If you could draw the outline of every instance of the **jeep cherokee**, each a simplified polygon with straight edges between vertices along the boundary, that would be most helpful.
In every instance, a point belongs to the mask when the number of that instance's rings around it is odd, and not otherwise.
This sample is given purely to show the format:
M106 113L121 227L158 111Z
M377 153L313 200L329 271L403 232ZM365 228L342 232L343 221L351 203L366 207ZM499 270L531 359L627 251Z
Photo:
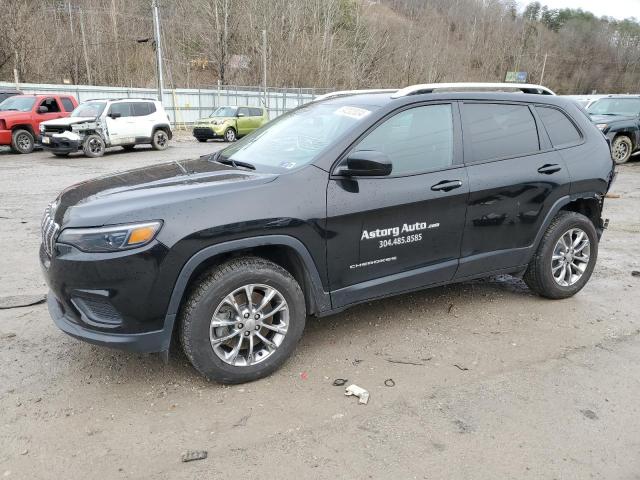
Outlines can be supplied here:
M42 224L41 264L50 289L47 304L54 321L64 332L89 342L140 352L163 352L166 358L172 339L178 338L194 367L209 379L230 383L250 381L273 373L289 357L303 332L307 315L324 316L371 299L497 274L521 275L532 290L550 299L568 298L582 289L594 270L600 237L607 223L601 218L604 197L614 177L614 166L606 140L577 104L553 95L457 91L437 93L427 84L392 92L339 93L297 108L220 152L196 159L156 165L106 176L67 188L46 210Z

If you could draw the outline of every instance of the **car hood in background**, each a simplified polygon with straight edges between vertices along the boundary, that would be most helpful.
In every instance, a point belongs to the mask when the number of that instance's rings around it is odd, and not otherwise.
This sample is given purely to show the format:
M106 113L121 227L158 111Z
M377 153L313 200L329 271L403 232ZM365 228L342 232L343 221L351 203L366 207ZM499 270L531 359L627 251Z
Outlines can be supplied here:
M63 117L65 118L54 119L42 122L41 124L49 126L66 126L81 123L92 121L96 121L96 117Z
M633 116L619 115L602 115L590 114L590 117L593 122L599 124L604 124L602 123L610 124L614 122L627 121L636 119L638 118Z

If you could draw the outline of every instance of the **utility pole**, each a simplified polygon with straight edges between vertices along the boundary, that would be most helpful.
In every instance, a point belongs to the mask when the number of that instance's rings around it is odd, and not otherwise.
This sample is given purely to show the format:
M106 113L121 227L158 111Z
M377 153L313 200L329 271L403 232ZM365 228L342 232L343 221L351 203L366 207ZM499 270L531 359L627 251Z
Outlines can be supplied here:
M545 53L544 59L543 62L542 70L539 83L542 85L545 71L546 63L548 55L548 53Z
M268 109L267 86L267 37L266 30L262 30L262 43L263 65L263 78L264 100L264 104L266 109Z
M158 0L152 0L155 39L156 55L157 84L158 92L158 99L161 103L163 99L163 92L164 88L163 81L162 55L160 27L158 7Z
M68 7L69 21L71 36L71 42L73 46L73 51L75 70L75 81L77 84L79 80L78 75L78 64L76 52L75 41L75 37L73 23L73 18L72 14L73 12L71 2L70 0L68 2Z
M88 84L90 85L92 84L91 73L88 57L87 51L87 47L85 33L83 14L82 8L79 8L79 13L81 33L82 40L84 57Z

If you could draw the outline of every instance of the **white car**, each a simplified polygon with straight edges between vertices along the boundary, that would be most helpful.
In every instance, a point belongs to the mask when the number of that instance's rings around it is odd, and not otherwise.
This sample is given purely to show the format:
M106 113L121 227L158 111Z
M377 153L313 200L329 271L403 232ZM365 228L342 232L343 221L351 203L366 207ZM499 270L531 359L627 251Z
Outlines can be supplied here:
M101 157L107 147L121 146L126 150L133 150L138 144L150 144L155 150L165 150L172 136L169 118L160 102L151 99L89 100L78 106L69 117L42 122L40 126L41 141L42 147L58 156L66 156L81 149L87 157Z

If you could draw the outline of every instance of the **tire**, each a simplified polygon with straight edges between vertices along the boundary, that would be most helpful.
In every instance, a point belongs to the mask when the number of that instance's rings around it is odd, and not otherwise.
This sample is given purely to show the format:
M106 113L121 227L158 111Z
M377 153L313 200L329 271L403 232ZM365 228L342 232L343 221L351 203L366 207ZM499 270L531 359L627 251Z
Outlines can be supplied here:
M54 151L53 155L60 158L65 158L69 156L69 153L55 153Z
M633 152L633 145L631 140L628 136L624 135L618 135L614 140L611 147L612 157L616 164L623 164L627 162L631 156Z
M306 310L303 292L294 278L285 270L273 262L257 257L240 257L222 264L207 272L195 282L180 313L180 338L185 354L196 370L210 380L228 384L244 383L268 376L280 367L293 352L303 332L306 319ZM258 312L269 313L281 304L285 301L285 307L269 318L258 321L258 316L251 318ZM246 309L248 304L244 286L253 284L251 315ZM269 289L277 292L262 310L256 308L265 298ZM234 291L237 309L225 301ZM214 316L224 322L225 326L213 327ZM274 332L273 327L286 330L284 335ZM261 338L267 339L276 349L270 348ZM231 338L225 342L215 341L224 338ZM269 323L271 329L261 326ZM249 352L250 344L252 347L253 357ZM222 359L228 354L227 360Z
M95 158L102 157L105 152L105 145L103 140L101 136L97 134L91 134L84 139L83 146L83 151L86 157Z
M156 129L153 134L151 144L153 149L161 151L168 149L169 139L168 135L166 131L162 129Z
M134 151L136 145L126 145L122 146L123 149L128 152Z
M592 222L585 216L574 212L560 211L552 221L542 239L536 253L531 260L523 279L530 289L544 297L552 299L559 299L571 297L583 288L589 279L594 269L596 263L598 250L598 238L596 230ZM575 246L579 235L578 231L584 233L588 241L588 245L580 248L583 243L574 248L566 249L561 245L561 238L567 239L571 237L570 245ZM581 275L577 275L580 270L571 263L563 270L562 264L567 265L568 259L583 269ZM560 281L555 277L552 269L559 275ZM578 259L588 257L586 262ZM574 231L574 235L569 234ZM567 271L567 275L562 274Z
M31 153L34 149L35 145L35 141L34 137L31 132L25 129L17 129L12 132L11 148L13 152L21 154L27 154Z
M235 129L233 127L229 127L225 132L224 134L224 138L226 142L231 142L229 143L235 142L237 138L237 134Z

